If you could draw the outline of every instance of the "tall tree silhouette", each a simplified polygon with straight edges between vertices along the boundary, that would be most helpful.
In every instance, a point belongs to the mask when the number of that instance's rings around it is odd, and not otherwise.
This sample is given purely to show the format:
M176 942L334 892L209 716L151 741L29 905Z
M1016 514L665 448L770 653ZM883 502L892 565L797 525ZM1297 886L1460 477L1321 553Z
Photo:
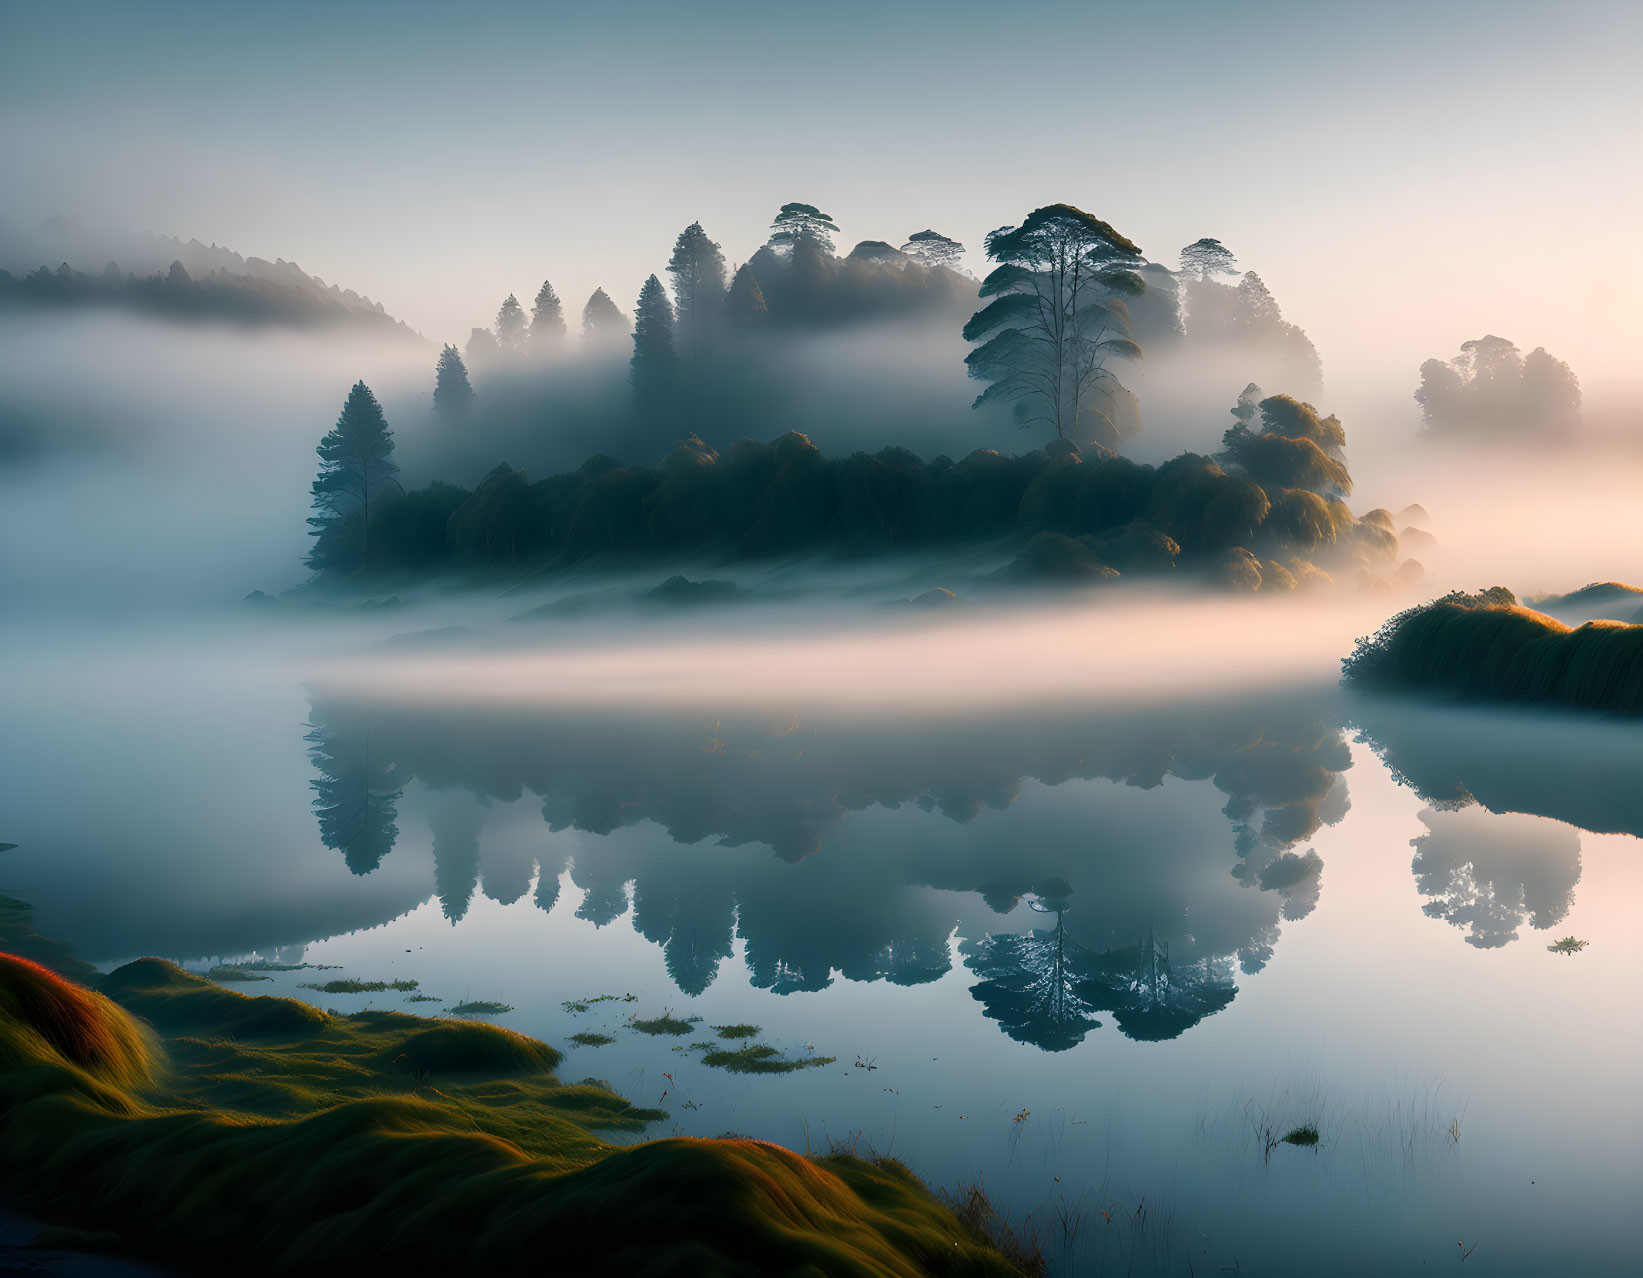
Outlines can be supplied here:
M965 359L971 376L991 383L974 404L1010 403L1020 425L1047 424L1062 439L1089 438L1095 433L1083 418L1091 414L1117 433L1102 405L1119 386L1106 364L1113 358L1140 358L1140 348L1129 335L1127 313L1119 295L1140 293L1144 287L1135 269L1142 260L1139 248L1109 225L1073 206L1057 204L1034 210L1020 226L1000 228L986 236L986 255L999 264L981 284L980 297L993 299L973 316L963 330L964 339L978 344Z
M555 347L566 337L567 329L561 302L550 282L545 279L535 298L529 332L529 345L533 352L539 355Z
M1053 929L989 935L973 947L966 965L983 980L970 990L989 1018L996 1020L1010 1037L1053 1052L1072 1048L1101 1023L1094 1015L1104 991L1097 981L1098 971L1091 953L1068 937L1061 912L1057 910Z
M307 520L315 543L306 563L317 573L345 575L360 571L369 563L371 530L386 496L402 491L395 477L399 469L393 458L393 437L380 406L363 380L352 387L335 427L324 436L316 451L322 463L311 490L315 514Z
M433 397L435 409L444 419L453 420L464 415L473 400L473 391L469 380L466 366L456 346L445 344L436 363L436 381Z
M760 327L768 317L767 304L760 286L749 265L744 264L735 271L729 290L724 300L724 312L727 325L733 329L744 332Z
M676 387L678 358L673 344L674 314L665 289L656 275L652 274L643 285L637 301L630 375L636 398L643 407L654 410L663 407Z
M499 309L495 327L497 342L504 354L515 354L522 350L526 333L526 316L515 295L510 293Z
M800 203L783 204L773 222L769 244L774 247L794 248L802 241L809 241L825 253L832 254L834 249L833 235L839 231L832 217L811 205Z
M693 365L709 352L725 295L725 261L719 245L709 238L699 222L694 222L679 234L667 267L673 285L680 355Z
M589 298L582 311L582 335L585 342L599 345L610 344L627 337L630 331L627 319L602 288L596 288Z

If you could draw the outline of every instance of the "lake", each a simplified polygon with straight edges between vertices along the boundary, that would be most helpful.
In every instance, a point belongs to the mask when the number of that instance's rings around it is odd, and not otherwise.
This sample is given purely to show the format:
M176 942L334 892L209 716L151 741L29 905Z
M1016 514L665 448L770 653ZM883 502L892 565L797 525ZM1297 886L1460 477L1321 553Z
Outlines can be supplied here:
M1643 965L1643 732L1608 721L1355 701L1305 663L1301 677L1137 687L1035 677L1019 698L985 694L952 677L946 695L851 699L798 681L784 697L764 679L640 680L622 696L592 695L556 666L528 685L514 677L538 649L445 658L420 651L403 679L376 678L391 660L367 644L341 665L258 636L195 646L141 638L39 646L7 691L2 889L35 905L37 926L106 969L143 954L262 978L233 988L294 995L340 1011L501 1003L494 1020L564 1047L563 1078L595 1077L671 1116L648 1135L740 1133L814 1151L836 1146L896 1155L941 1189L976 1184L1067 1273L1388 1273L1429 1264L1494 1275L1621 1272L1638 1256L1643 1043L1636 978ZM752 1044L790 1072L734 1073L706 1059ZM328 994L308 986L341 979L417 982L415 990ZM1565 936L1589 943L1570 955L1547 948Z

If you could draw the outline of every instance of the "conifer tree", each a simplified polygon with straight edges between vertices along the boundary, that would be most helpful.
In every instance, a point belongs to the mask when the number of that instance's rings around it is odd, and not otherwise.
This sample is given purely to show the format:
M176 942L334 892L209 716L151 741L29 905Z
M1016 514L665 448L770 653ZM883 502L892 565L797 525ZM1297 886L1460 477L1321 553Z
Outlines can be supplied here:
M724 313L728 327L743 331L747 331L758 327L768 318L766 299L750 266L744 263L734 273L730 288L724 300Z
M678 361L673 339L674 313L665 289L654 273L645 281L637 301L630 376L636 397L645 407L654 408L664 403L675 386Z
M529 345L535 353L540 354L563 340L568 332L561 302L549 281L545 279L534 301L529 332Z
M627 319L602 288L596 288L583 308L582 317L582 332L584 341L591 343L608 343L626 337L630 332Z
M696 221L679 234L667 270L673 282L680 356L694 363L708 353L725 293L725 261L719 245L709 239L700 223Z
M335 427L323 438L317 449L322 464L311 490L315 513L308 521L315 544L307 562L315 572L343 576L362 570L369 562L371 529L385 497L401 490L395 476L399 468L393 460L394 439L379 404L363 380L352 387Z
M522 349L526 331L526 316L515 295L509 294L499 309L495 327L497 342L504 354L516 353Z
M474 395L462 357L454 345L445 344L436 363L436 383L433 395L434 408L443 418L454 419L461 417L471 404Z

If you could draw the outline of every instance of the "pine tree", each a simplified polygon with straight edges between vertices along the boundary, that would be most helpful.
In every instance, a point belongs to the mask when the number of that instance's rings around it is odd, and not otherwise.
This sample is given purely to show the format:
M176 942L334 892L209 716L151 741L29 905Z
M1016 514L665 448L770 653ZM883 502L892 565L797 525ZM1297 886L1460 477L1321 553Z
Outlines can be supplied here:
M526 330L526 316L515 295L509 294L499 309L495 327L497 341L504 355L516 353L522 349Z
M611 343L627 336L630 332L627 319L602 288L596 288L583 308L582 317L583 341L590 343Z
M708 353L725 293L725 261L719 245L709 239L700 223L696 221L679 234L667 270L673 281L680 354L694 364Z
M727 324L734 329L745 331L758 328L768 317L768 311L764 295L750 265L744 264L736 270L724 302L724 311Z
M654 273L644 283L637 301L630 376L637 400L646 408L655 408L664 403L675 388L678 360L673 339L674 313L664 287Z
M529 344L533 352L540 355L563 340L568 332L560 300L549 281L545 279L534 301L529 334Z
M433 399L436 412L447 419L454 420L464 415L471 403L474 395L462 357L454 345L445 344L436 363L436 382Z
M307 519L316 542L307 562L315 572L344 576L362 570L369 562L371 529L383 498L401 489L394 477L399 468L393 460L393 435L372 391L361 381L352 387L335 427L324 437L316 450L322 464L311 490L315 515Z

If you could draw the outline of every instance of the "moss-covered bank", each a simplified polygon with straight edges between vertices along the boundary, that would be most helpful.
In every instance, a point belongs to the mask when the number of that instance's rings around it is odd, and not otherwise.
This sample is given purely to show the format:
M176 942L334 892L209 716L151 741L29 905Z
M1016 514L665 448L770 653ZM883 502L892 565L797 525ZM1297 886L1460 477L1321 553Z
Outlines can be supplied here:
M94 1244L206 1272L295 1272L686 1274L1008 1275L1016 1272L975 1228L963 1223L899 1164L846 1157L810 1159L756 1140L672 1139L618 1147L598 1133L638 1132L664 1114L635 1108L599 1084L563 1084L551 1073L561 1054L546 1044L489 1024L426 1019L388 1011L335 1016L290 999L246 996L152 958L121 967L92 989L27 959L0 954L0 1172L30 1212Z
M1458 592L1394 616L1373 636L1359 640L1355 652L1343 662L1345 682L1368 689L1434 692L1472 699L1522 703L1557 704L1629 715L1643 714L1643 626L1596 620L1572 629L1551 617L1518 605L1511 591L1497 587L1472 595Z

